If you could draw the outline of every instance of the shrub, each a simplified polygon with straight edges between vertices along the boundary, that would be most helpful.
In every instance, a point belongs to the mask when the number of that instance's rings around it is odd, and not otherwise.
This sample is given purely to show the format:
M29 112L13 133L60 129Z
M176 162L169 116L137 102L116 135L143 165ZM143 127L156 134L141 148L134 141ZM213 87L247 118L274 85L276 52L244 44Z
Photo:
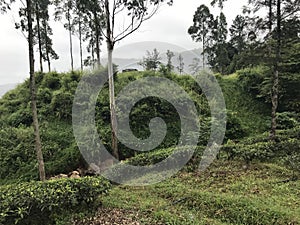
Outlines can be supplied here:
M108 181L101 178L84 178L80 179L68 179L54 180L43 182L33 182L9 185L4 186L0 186L0 224L20 224L24 225L28 224L32 225L37 224L54 224L55 214L63 214L67 211L74 209L84 203L88 205L94 202L100 194L106 193L110 187L110 183Z
M248 164L254 160L266 161L267 160L274 157L276 150L275 152L276 147L276 143L272 142L260 142L252 144L237 143L237 144L230 141L227 144L222 147L222 151L227 153L228 159L232 160L235 159L242 159Z
M298 114L291 112L280 112L282 113L277 113L277 128L280 129L285 130L293 128L299 125L300 125L300 118Z

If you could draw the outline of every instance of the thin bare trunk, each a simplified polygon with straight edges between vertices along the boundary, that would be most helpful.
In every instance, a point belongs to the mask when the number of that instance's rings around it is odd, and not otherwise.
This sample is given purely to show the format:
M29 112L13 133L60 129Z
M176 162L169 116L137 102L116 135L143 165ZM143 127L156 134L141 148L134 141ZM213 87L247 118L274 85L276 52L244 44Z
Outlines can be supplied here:
M118 145L117 134L117 125L115 109L115 103L114 86L113 67L112 58L113 48L108 48L108 68L109 84L110 110L111 120L112 140L112 144L113 156L117 159L119 159Z
M43 59L42 48L41 37L40 22L39 10L38 3L36 3L36 10L35 15L36 13L37 27L38 38L39 52L40 68L40 70L43 74Z
M39 168L39 176L41 181L45 181L45 173L43 155L42 151L42 147L39 130L39 125L37 112L36 97L36 87L35 83L34 66L33 34L32 21L32 5L31 0L26 0L27 5L27 9L28 31L28 41L29 53L30 75L30 84L31 100L32 114L34 131L35 139L35 146L36 152Z
M46 50L46 54L48 66L48 71L51 72L51 62L49 52L49 46L47 34L48 34L48 27L46 21L44 21L45 33L45 43L46 47L45 45Z
M94 12L95 28L96 45L96 49L97 61L97 66L100 66L101 65L100 56L100 37L99 22L96 12Z
M276 114L278 106L279 85L279 66L281 55L281 0L277 0L277 26L276 37L277 41L276 52L276 57L274 67L274 75L273 79L272 96L271 98L272 102L272 119L270 135L270 139L273 140L275 139L276 135L277 121Z
M74 71L74 65L73 52L73 48L72 33L71 23L70 14L70 10L68 7L68 20L69 36L69 41L70 49L71 65L71 70Z
M81 31L82 27L81 20L79 17L79 34L80 48L80 59L81 67L81 71L83 71L83 56L82 41L82 29Z
M95 68L95 55L94 50L94 46L93 43L91 48L92 58L92 64L94 70Z
M115 109L115 101L114 86L113 67L112 56L114 47L113 36L111 28L110 18L109 11L109 1L105 0L106 19L106 23L107 27L106 30L107 40L108 60L108 68L109 88L110 108L111 121L112 139L112 152L114 157L119 160L118 144L117 135L117 123Z
M203 44L202 49L203 47L202 51L203 57L202 55L203 59L202 58L203 61L203 69L205 69L205 56L204 52L205 44L205 40L203 36L203 41L202 46Z

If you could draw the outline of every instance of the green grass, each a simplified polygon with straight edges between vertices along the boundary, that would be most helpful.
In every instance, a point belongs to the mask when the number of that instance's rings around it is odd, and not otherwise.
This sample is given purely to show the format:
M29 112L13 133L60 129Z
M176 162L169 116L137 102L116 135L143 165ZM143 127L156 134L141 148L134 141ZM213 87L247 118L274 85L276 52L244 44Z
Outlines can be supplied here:
M237 162L232 162L218 161L205 172L201 174L197 173L181 173L159 184L143 187L116 186L109 194L102 199L103 207L135 210L140 212L140 220L142 224L300 224L300 209L299 205L300 185L300 181L284 183L279 181L285 180L292 176L292 172L288 170L272 164L252 164L248 170L243 170L243 163Z

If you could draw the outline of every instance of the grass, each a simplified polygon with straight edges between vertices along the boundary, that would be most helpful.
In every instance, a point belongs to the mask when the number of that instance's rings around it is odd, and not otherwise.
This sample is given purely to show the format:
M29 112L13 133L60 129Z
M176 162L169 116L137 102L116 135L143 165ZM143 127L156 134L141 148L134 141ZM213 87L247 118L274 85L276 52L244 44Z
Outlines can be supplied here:
M252 164L248 170L243 170L243 163L237 162L217 161L207 171L201 174L197 173L180 173L170 179L158 184L144 187L117 186L111 190L111 192L101 200L104 208L115 208L139 211L139 219L142 224L300 224L300 209L299 205L300 187L300 181L286 183L280 182L292 176L292 172L288 170L272 164Z

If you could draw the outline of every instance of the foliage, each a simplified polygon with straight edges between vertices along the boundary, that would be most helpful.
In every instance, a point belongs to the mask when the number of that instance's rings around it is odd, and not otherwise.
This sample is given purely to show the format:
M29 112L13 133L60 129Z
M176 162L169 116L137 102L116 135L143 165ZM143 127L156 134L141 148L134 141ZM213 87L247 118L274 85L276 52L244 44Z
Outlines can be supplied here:
M151 70L156 71L159 67L160 63L161 64L160 60L161 60L160 54L156 48L152 50L154 51L153 52L147 51L146 56L147 57L143 57L143 60L138 64L140 65L146 70Z
M68 179L54 180L43 182L33 182L0 186L0 203L1 201L0 210L0 224L20 224L24 225L28 224L55 224L56 214L61 214L62 210L70 211L83 204L87 204L88 208L97 199L99 195L107 192L110 188L110 183L102 178L83 178L81 179Z
M267 133L257 136L246 138L239 142L235 142L230 140L223 146L221 152L225 153L228 160L240 159L244 160L248 164L254 161L270 162L275 161L282 163L291 168L292 170L299 171L300 164L297 160L300 154L299 150L300 148L300 143L299 139L300 135L300 130L299 126L291 128L277 133L276 141L270 141Z

